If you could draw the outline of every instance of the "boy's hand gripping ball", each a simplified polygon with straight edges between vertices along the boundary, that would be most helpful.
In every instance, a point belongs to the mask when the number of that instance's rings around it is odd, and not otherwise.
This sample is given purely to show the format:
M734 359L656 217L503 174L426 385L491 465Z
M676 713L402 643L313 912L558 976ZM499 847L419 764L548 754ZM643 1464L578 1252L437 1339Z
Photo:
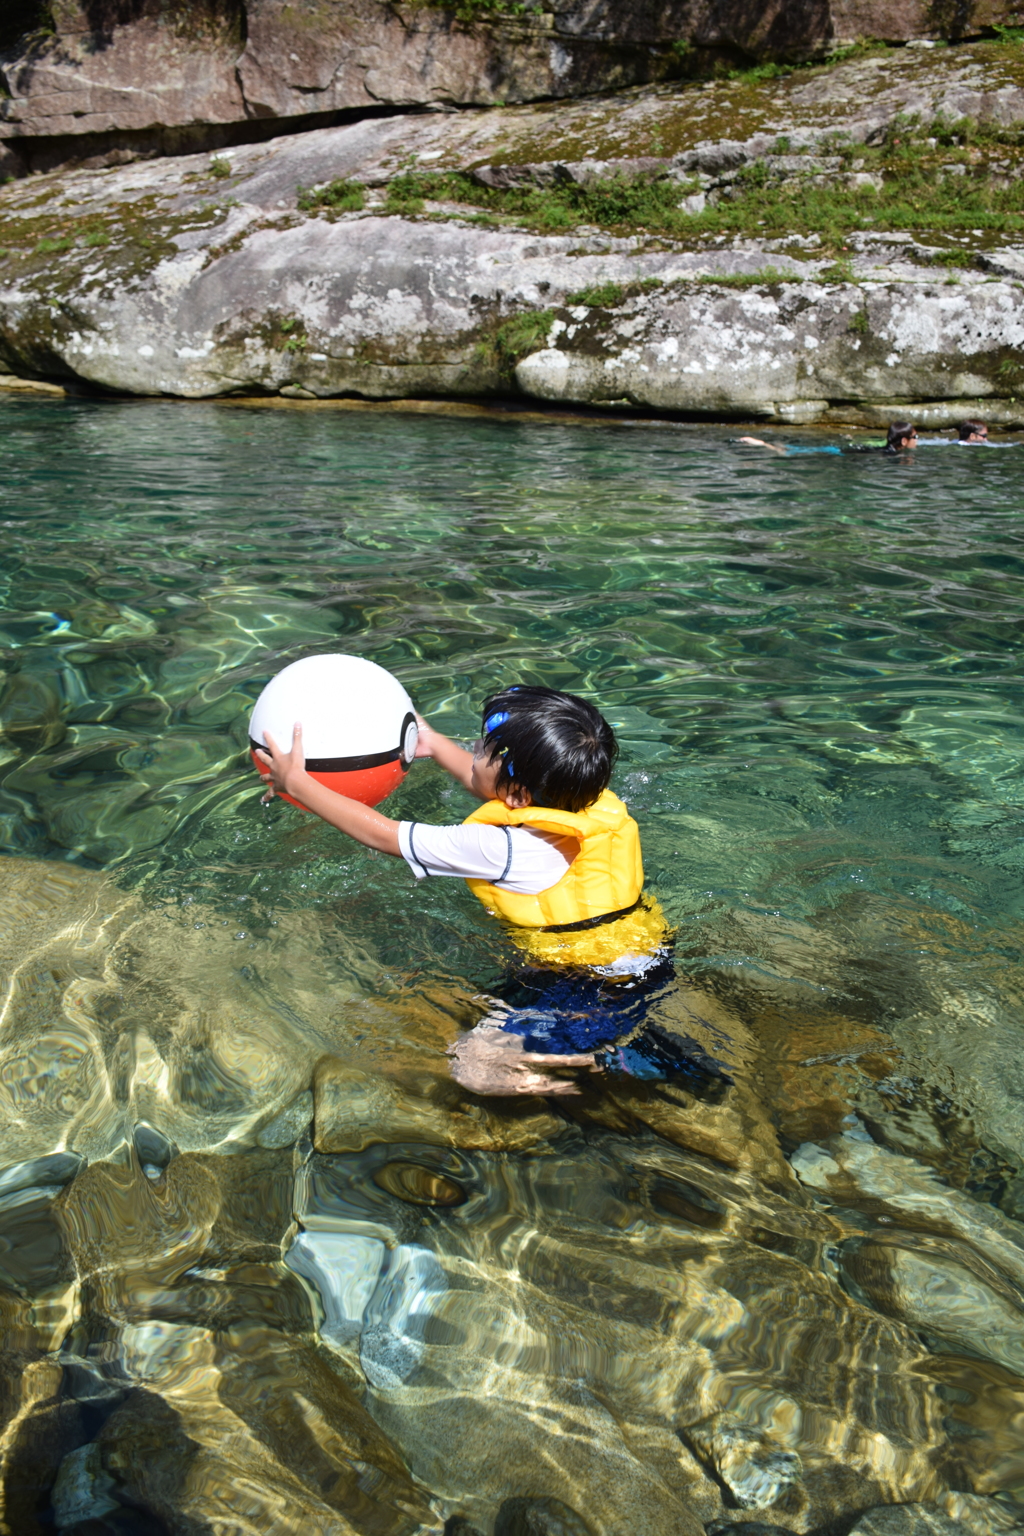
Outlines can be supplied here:
M417 750L418 726L411 700L397 679L377 664L354 656L335 654L310 657L290 664L268 683L256 702L249 725L250 750L257 768L265 772L254 751L265 746L264 731L268 731L278 744L287 748L296 722L302 723L308 773L329 789L374 807L400 784Z

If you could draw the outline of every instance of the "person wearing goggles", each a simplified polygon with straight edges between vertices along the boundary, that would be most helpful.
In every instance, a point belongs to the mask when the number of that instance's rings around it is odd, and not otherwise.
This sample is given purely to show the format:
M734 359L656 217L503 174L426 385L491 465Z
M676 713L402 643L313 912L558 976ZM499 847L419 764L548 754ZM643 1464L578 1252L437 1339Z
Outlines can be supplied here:
M477 1025L451 1047L453 1077L476 1094L578 1094L577 1070L617 1072L658 1081L683 1076L690 1088L714 1094L731 1080L697 1043L649 1025L646 1016L653 998L673 981L666 922L656 901L644 895L639 829L622 801L608 788L618 748L610 725L593 705L576 695L522 684L494 695L484 704L481 737L470 751L419 718L417 757L430 757L482 803L460 825L436 825L396 819L316 784L305 771L300 726L287 753L270 739L261 755L268 798L282 791L366 846L404 858L414 878L461 877L489 912L504 923L518 959Z

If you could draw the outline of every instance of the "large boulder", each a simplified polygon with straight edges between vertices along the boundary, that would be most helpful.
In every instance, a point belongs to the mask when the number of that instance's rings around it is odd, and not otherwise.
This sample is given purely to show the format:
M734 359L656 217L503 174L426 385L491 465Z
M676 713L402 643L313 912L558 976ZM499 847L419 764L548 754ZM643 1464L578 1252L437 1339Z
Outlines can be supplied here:
M247 111L234 66L244 36L244 12L240 0L206 0L170 11L149 0L128 7L63 0L54 7L54 29L29 35L0 61L0 146L26 164L47 163L90 154L117 142L116 135L242 122Z
M882 421L901 401L934 402L937 408L916 415L943 425L983 399L992 421L1021 419L1003 361L1024 343L1024 323L1015 282L970 275L950 290L925 269L882 252L865 256L863 283L823 280L824 262L787 260L787 282L756 277L777 258L772 249L748 243L739 252L655 252L636 241L581 245L578 239L374 215L274 220L252 205L201 215L197 204L179 214L151 215L154 236L142 251L136 243L68 253L60 279L66 298L58 308L50 300L53 278L29 258L0 288L0 345L18 371L129 393L201 397L232 393L282 393L315 398L521 394L542 401L796 422L852 418L851 405ZM620 305L574 301L573 294L596 284L617 286L625 295Z
M686 51L752 58L808 57L865 37L894 41L967 36L1016 18L1016 8L1002 0L971 0L965 5L938 7L923 0L891 0L883 7L860 0L808 0L800 6L765 0L751 6L731 0L677 0L657 8L630 0L552 0L551 5L387 4L382 0L205 0L187 7L166 7L150 0L119 7L110 0L62 0L52 7L52 28L15 38L0 66L0 158L0 176L77 157L140 151L165 152L187 132L210 146L223 141L216 130L232 124L244 139L263 121L324 122L325 114L398 105L476 105L577 96L677 74Z
M998 136L1024 120L1024 89L999 74L985 45L924 69L922 54L856 61L795 79L775 97L735 98L731 86L638 94L601 105L382 118L282 137L216 157L184 156L94 172L82 170L6 187L0 274L0 361L20 375L136 394L278 394L299 398L515 395L555 403L805 423L839 421L875 426L912 406L921 425L945 425L982 410L994 424L1024 420L1015 360L1024 340L1019 294L1024 252L1007 237L921 237L866 227L850 235L842 256L816 237L768 239L756 222L730 240L706 224L655 239L635 211L610 233L576 219L564 234L492 201L482 213L471 202L568 187L580 198L603 186L646 188L694 213L734 201L754 177L780 189L883 175L842 169L833 136L874 143L911 114L923 121L971 111ZM58 729L38 678L32 700L9 700L10 730ZM409 165L462 176L408 186ZM719 136L729 120L738 123L744 137Z

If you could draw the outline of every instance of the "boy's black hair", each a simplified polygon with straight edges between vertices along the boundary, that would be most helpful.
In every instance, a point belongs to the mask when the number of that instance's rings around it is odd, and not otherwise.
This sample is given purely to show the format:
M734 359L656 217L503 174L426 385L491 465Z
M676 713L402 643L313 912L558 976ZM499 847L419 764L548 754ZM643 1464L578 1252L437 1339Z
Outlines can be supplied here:
M958 439L962 441L968 441L973 433L987 432L987 424L981 419L965 419L958 424Z
M902 439L911 437L916 431L911 421L897 421L890 424L887 432L886 451L899 452L902 447Z
M596 800L609 783L618 748L612 729L596 708L578 696L542 687L524 685L504 690L487 699L483 708L483 749L490 758L500 757L497 786L515 786L528 790L534 805L573 812L582 811Z

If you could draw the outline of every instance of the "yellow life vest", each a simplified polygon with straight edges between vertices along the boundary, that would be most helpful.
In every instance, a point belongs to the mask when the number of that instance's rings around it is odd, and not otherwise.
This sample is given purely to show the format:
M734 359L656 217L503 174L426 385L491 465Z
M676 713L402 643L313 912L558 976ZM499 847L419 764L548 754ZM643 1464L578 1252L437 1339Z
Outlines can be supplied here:
M656 902L639 904L644 879L638 826L621 800L607 788L593 804L578 814L539 806L513 809L499 799L486 802L466 818L467 822L504 826L520 825L580 841L580 851L562 877L549 889L533 895L512 892L482 879L467 879L468 888L492 911L512 925L513 937L535 963L588 966L610 965L628 954L650 955L666 941L666 924ZM551 930L601 919L617 912L624 915L572 932Z

